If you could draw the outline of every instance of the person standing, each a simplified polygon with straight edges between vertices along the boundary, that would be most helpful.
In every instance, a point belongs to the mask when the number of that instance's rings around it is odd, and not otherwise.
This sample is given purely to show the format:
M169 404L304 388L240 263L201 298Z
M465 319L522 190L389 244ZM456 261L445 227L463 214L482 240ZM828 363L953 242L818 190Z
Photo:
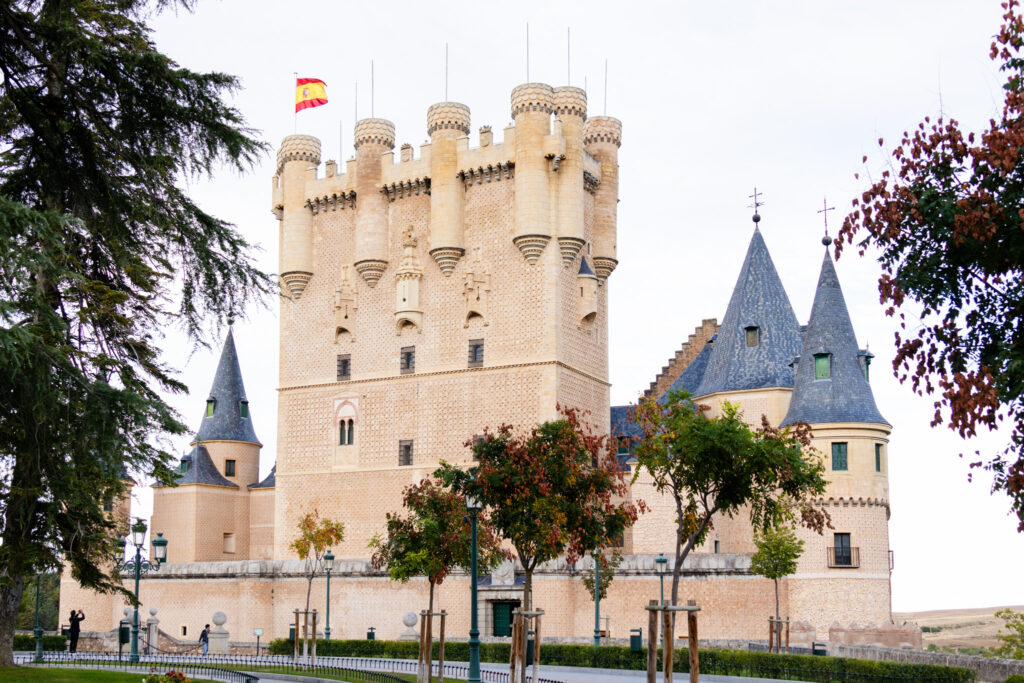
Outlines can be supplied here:
M202 645L203 650L202 655L203 657L207 656L209 645L209 633L210 625L206 624L199 637L199 641Z
M85 620L84 612L80 610L72 610L69 619L70 624L69 629L70 644L69 653L76 653L80 632L80 622Z

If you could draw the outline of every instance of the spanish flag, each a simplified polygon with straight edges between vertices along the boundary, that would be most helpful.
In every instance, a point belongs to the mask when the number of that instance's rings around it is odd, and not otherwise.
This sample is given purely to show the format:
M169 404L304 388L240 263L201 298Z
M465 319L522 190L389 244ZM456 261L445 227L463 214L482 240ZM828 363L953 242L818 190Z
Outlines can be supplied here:
M296 78L296 98L295 111L297 112L303 109L320 106L327 104L326 84L322 80L313 78Z

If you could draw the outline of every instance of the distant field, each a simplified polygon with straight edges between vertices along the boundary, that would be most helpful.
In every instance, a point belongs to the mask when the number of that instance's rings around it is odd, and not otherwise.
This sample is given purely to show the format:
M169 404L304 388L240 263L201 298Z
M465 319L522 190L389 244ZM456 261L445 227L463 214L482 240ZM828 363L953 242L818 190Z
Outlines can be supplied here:
M994 647L999 644L995 636L1002 630L1003 621L994 616L997 611L1007 608L1024 613L1024 605L1013 606L969 609L893 613L893 617L896 622L907 621L915 622L922 627L938 627L942 629L937 632L927 632L923 634L924 645L934 644L939 647L963 648L968 647Z

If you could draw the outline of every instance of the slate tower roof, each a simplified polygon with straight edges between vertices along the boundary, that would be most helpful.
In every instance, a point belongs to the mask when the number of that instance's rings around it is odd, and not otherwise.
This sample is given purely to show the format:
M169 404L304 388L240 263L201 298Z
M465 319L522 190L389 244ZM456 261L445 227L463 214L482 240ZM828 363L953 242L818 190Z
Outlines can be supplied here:
M799 354L801 344L797 320L759 229L756 227L720 329L714 340L701 381L694 394L702 396L718 392L793 386L792 360ZM756 328L756 344L749 344L747 328Z
M219 440L248 442L261 445L255 433L250 415L232 331L229 330L221 355L197 437L198 441L210 441ZM213 402L212 416L208 405Z
M855 335L832 259L826 247L809 323L803 335L803 350L796 365L795 384L788 412L782 424L787 425L797 421L812 423L839 422L855 422L889 424L877 409L861 358L866 362L868 353L859 351ZM815 355L830 354L828 378L816 379Z
M239 486L221 475L205 447L200 443L194 447L190 453L182 458L181 465L181 471L176 478L179 485L190 484L202 484L235 488Z

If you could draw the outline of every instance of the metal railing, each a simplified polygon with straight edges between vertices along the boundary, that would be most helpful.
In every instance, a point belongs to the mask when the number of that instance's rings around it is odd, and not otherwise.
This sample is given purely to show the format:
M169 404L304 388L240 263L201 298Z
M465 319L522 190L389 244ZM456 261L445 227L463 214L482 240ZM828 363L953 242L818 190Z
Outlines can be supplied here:
M173 665L145 660L138 663L131 663L114 655L103 653L44 653L41 661L37 661L34 655L15 655L15 664L49 668L60 668L91 669L146 674L152 673L163 674L171 670L181 671L191 677L223 681L227 683L258 683L259 677L244 672L208 665L175 661Z
M860 566L859 553L859 548L855 547L838 547L828 547L827 552L828 566L831 568L857 568Z

